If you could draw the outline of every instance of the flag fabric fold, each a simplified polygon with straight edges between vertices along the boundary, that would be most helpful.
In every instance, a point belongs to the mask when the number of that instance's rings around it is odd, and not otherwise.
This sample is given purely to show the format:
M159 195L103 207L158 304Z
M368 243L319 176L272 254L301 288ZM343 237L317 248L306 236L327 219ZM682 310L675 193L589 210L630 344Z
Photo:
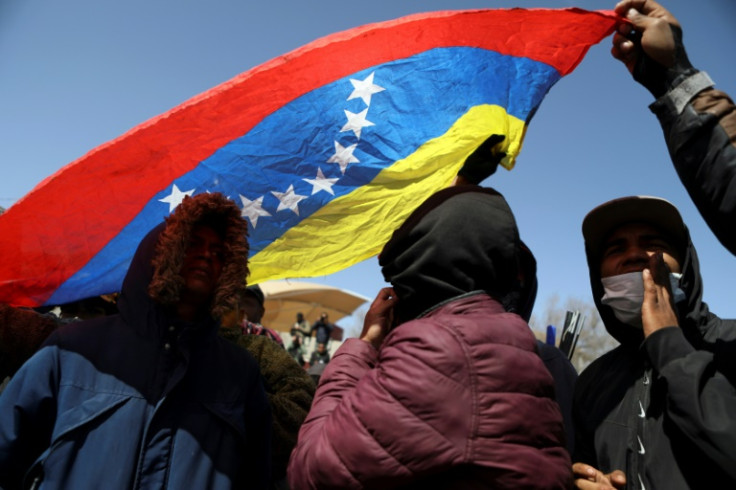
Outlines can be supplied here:
M0 301L23 306L54 305L118 290L135 248L147 231L164 219L186 195L219 191L236 201L249 223L252 273L249 282L330 274L376 254L393 231L424 198L451 182L466 157L492 133L505 135L503 166L510 169L520 151L527 126L551 86L578 66L590 46L612 33L618 20L613 12L570 9L437 11L364 26L328 36L248 71L139 126L101 146L50 176L0 216Z

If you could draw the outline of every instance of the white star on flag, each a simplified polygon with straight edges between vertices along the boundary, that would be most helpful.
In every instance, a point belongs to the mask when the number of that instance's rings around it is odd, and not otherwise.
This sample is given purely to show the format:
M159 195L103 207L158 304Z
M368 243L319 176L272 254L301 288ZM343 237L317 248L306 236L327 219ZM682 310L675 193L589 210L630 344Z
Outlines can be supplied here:
M276 212L288 209L299 215L298 204L300 201L307 198L306 196L299 195L295 193L293 183L286 191L282 193L274 191L270 191L280 202Z
M171 194L164 198L158 201L169 204L169 213L173 212L173 211L183 200L185 196L190 196L194 193L195 189L192 190L181 192L175 183L173 186Z
M349 79L354 88L353 92L350 95L347 100L350 100L356 98L361 98L366 105L370 106L371 99L372 95L385 90L386 89L373 83L374 76L375 72L372 72L367 78L361 81L356 79Z
M307 182L313 186L312 195L313 195L320 191L325 191L334 196L334 192L332 186L340 179L336 178L326 178L323 173L320 167L318 168L317 176L313 179L301 179Z
M366 119L368 108L356 114L344 109L345 116L347 117L347 122L339 132L353 131L358 139L361 137L361 132L363 127L374 126L374 124Z
M243 207L241 212L241 216L249 219L254 229L256 228L259 217L266 216L271 216L270 212L265 211L262 207L264 196L262 196L252 201L239 194Z
M349 163L360 163L359 159L354 157L353 153L357 147L357 143L344 148L338 141L334 141L335 147L335 154L327 160L327 163L338 163L343 176Z

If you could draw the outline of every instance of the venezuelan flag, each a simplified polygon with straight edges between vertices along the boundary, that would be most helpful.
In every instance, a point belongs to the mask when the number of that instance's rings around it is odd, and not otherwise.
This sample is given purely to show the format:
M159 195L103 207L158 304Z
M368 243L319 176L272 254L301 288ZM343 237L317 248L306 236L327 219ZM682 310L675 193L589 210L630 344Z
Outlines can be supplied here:
M589 47L613 32L617 19L613 13L578 10L511 10L440 11L369 25L328 36L246 72L127 132L58 171L0 216L0 301L29 306L59 304L119 290L134 250L146 232L165 218L187 194L219 191L237 201L250 225L252 283L287 277L307 277L332 273L374 255L404 218L429 195L452 181L464 159L492 133L505 135L503 165L510 170L520 150L527 125L550 87L579 64Z

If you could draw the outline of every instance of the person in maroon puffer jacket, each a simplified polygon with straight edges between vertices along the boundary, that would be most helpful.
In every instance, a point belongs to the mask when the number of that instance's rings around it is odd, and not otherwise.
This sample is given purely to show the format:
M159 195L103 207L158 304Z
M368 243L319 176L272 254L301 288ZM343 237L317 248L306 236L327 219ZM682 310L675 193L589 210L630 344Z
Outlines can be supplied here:
M469 184L441 190L422 204L394 234L379 256L383 274L393 287L382 289L369 309L360 339L348 339L338 350L323 374L310 412L301 429L289 464L288 477L292 490L319 488L457 488L534 489L570 488L572 484L571 462L565 447L562 417L555 399L553 379L538 354L536 340L527 323L536 293L536 262L520 239L513 214L499 192Z

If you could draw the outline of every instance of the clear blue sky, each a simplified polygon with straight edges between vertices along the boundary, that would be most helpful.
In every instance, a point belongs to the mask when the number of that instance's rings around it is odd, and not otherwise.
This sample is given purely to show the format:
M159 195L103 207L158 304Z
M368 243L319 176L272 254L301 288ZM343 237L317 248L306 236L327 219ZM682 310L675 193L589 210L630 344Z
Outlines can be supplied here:
M430 0L421 2L382 0L368 2L252 0L131 0L124 2L92 0L1 0L0 13L0 206L9 207L47 176L96 147L135 126L240 73L320 37L363 24L391 19L415 12L448 9L525 7L611 9L615 1L526 1ZM553 87L533 119L515 169L509 172L502 169L485 183L502 191L515 211L522 237L538 259L540 288L537 304L539 312L552 294L591 300L579 224L588 210L606 200L624 195L643 194L666 197L681 209L699 252L705 285L704 297L716 314L736 318L732 275L736 260L719 245L695 210L672 168L657 121L647 108L652 96L632 80L624 67L610 56L610 37L592 49L577 70ZM707 71L722 90L736 94L736 68L726 53L736 45L736 3L732 0L672 0L665 4L683 24L686 46L694 65ZM334 275L313 279L372 297L384 283L374 258Z

